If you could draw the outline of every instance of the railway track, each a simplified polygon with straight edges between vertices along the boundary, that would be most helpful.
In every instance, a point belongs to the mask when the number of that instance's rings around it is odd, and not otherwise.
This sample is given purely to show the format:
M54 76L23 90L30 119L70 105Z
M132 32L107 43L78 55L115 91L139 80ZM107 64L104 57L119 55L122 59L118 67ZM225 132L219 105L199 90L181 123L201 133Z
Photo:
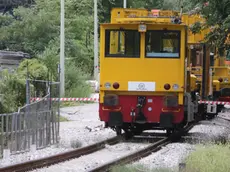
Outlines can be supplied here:
M114 166L118 165L122 165L130 163L138 160L149 155L154 152L158 151L159 150L164 146L176 140L187 133L194 125L193 123L185 128L185 130L181 131L171 135L171 136L164 138L160 138L160 139L149 146L136 152L123 157L115 160L112 162L110 162L94 169L90 171L93 172L109 172Z
M77 158L81 156L93 153L104 148L106 144L111 145L113 145L121 141L122 137L113 137L113 138L105 140L95 144L81 148L74 150L58 154L40 159L36 160L29 161L22 163L17 164L1 168L0 167L0 172L23 172L33 170L39 168L46 167L52 165L72 159Z
M143 136L135 137L129 140L124 141L123 138L123 134L119 137L114 137L98 143L85 147L71 151L58 154L48 157L36 160L34 160L1 168L0 167L0 172L21 172L28 171L40 168L46 167L59 163L69 160L77 158L81 156L90 154L103 149L105 148L106 144L110 145L114 145L120 142L138 142L147 141L152 144L149 146L134 153L128 155L109 163L105 164L104 165L94 169L92 171L98 172L101 171L110 171L111 168L116 165L121 164L126 164L139 159L145 157L149 155L153 152L155 152L161 149L161 147L166 145L170 143L174 140L181 136L185 133L190 130L190 128L194 126L192 124L185 129L185 131L176 133L171 135L170 137L163 136L163 132L162 134L156 134L156 136L144 137L149 134L144 133Z

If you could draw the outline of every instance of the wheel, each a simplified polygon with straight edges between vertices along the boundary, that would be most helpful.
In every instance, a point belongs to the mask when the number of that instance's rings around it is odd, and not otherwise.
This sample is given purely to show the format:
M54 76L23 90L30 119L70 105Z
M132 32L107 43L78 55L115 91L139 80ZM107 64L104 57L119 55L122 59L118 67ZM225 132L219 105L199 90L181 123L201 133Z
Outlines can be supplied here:
M133 133L131 130L125 130L125 139L127 140L132 138L134 134Z
M122 133L122 128L118 126L115 127L115 128L117 136L120 136Z
M134 135L141 135L143 131L144 130L140 129L136 128L137 129L133 129L132 131Z
M166 129L166 135L169 136L173 133L173 129Z

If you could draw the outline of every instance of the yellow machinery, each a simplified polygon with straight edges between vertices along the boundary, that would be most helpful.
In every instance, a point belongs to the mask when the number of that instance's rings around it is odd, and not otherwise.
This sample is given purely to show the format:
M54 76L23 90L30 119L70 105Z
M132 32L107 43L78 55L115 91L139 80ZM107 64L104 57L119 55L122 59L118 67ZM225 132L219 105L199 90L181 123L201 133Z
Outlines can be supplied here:
M216 47L206 47L205 53L202 49L202 44L205 43L205 35L209 33L211 29L206 29L197 34L193 34L189 30L188 42L189 46L188 47L188 59L190 60L191 72L193 74L197 77L197 81L196 81L199 92L202 96L203 101L200 101L205 104L205 108L207 113L211 117L221 111L225 102L230 102L230 68L226 65L228 62L227 58L229 54L228 52L222 56L216 51ZM184 15L187 17L183 17L184 21L188 26L192 25L197 22L205 22L199 15L191 15L193 16ZM229 43L229 39L226 39L226 43ZM204 53L206 54L204 58ZM212 103L209 102L212 101Z
M195 77L191 77L193 81L192 87L199 87L199 91L201 95L202 90L201 84L203 75L202 64L203 56L208 54L209 49L203 50L203 46L206 42L205 41L205 36L209 31L209 29L207 29L200 31L200 33L193 34L191 30L190 31L190 26L194 25L196 22L200 22L202 26L202 24L206 21L204 19L200 17L201 16L196 14L190 15L186 14L182 14L182 22L186 24L188 27L188 31L187 29L188 35L187 53L188 59L188 63L189 67L188 74L197 76ZM203 90L206 92L202 93L207 96L211 89L209 84L206 84ZM208 59L207 57L205 66L208 67L209 63L209 57ZM210 82L210 78L206 77L205 82L208 83ZM209 76L208 71L206 71L205 76ZM198 67L196 64L197 62L199 65Z
M191 43L204 38L188 35L191 39L187 39L188 33L187 23L181 22L181 17L179 12L154 10L150 11L143 9L128 9L116 8L111 11L111 23L101 24L100 31L100 92L99 115L101 120L105 122L106 126L110 127L116 130L117 134L121 133L122 128L126 133L130 131L137 133L147 129L165 129L169 132L175 129L182 127L188 123L195 120L198 109L198 102L196 94L196 76L191 74L189 65L191 60L187 55L189 50L188 43L191 40ZM188 16L183 16L184 20L193 19Z
M210 86L212 90L212 92L209 91L211 96L212 94L217 95L215 93L220 91L220 89L226 88L230 88L230 68L225 64L228 64L228 60L226 60L230 53L223 56L220 56L215 50L215 46L210 48L214 50L210 53L210 64L212 72L212 75L209 77L212 78L212 83ZM189 50L192 57L190 57L192 66L191 71L192 69L192 74L193 74L197 77L198 83L201 83L201 79L203 74L202 65L203 60L202 59L202 52L200 52L200 47L197 48L197 44L198 45L204 41L205 37L205 35L211 30L207 29L206 29L197 34L192 34L189 30L188 42L190 46ZM187 16L189 15L183 15L184 22L188 25L191 25L197 22L205 22L203 21L205 20L198 15ZM227 43L229 39L226 39Z

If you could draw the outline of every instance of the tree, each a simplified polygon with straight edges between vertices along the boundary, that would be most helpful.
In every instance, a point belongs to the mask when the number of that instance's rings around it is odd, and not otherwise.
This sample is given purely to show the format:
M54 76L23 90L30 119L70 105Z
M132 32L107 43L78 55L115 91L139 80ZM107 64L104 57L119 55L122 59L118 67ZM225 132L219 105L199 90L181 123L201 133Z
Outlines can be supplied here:
M99 9L102 9L100 10L99 11L99 16L100 14L99 21L102 22L109 22L111 14L110 16L111 9L116 7L117 8L123 8L123 0L99 0ZM164 3L164 1L162 0L127 0L127 7L130 8L144 8L149 9L158 8L162 8Z
M209 0L208 2L205 0L196 0L192 3L201 9L199 11L202 16L206 19L205 27L207 28L207 27L211 28L211 32L207 35L207 41L216 46L220 55L222 56L224 55L224 51L226 47L225 42L227 37L230 32L230 1L228 0Z
M0 15L0 41L0 49L8 49L14 51L22 51L30 54L34 59L30 61L32 63L30 67L34 69L31 72L31 79L38 79L47 80L48 71L52 75L54 80L58 80L57 66L59 62L60 32L59 34L60 26L60 0L54 0L49 1L43 0L35 0L35 4L29 8L21 7L14 9L14 13L17 17L16 19L10 15ZM66 80L67 88L66 93L75 92L70 96L79 96L80 94L83 96L87 96L86 91L82 95L80 88L86 86L85 80L93 73L93 1L89 0L71 0L65 2L65 34L66 38L65 40L66 74ZM19 69L19 73L25 75L26 73L26 65L23 61ZM37 67L42 68L40 72ZM77 84L78 89L75 88ZM75 84L68 84L73 83Z

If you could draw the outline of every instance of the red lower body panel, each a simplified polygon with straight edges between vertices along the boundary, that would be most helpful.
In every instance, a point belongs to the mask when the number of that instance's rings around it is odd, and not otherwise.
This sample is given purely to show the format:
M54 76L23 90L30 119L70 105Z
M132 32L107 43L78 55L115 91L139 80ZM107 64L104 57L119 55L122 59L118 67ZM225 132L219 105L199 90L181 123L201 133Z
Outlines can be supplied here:
M179 105L178 107L170 108L164 107L164 96L146 96L146 102L144 106L143 107L142 111L148 123L159 123L160 121L160 114L166 112L173 114L173 124L177 124L182 122L184 118L184 112L183 105ZM101 103L100 102L99 109L99 114L101 121L108 122L109 118L109 113L112 112L121 112L122 114L123 122L127 123L131 123L133 120L131 114L132 109L135 109L136 116L138 111L136 107L138 103L138 96L124 95L120 95L119 98L119 105L115 107L111 108L112 107L106 107Z
M217 100L219 101L230 102L230 97L228 96L224 97L221 97Z

